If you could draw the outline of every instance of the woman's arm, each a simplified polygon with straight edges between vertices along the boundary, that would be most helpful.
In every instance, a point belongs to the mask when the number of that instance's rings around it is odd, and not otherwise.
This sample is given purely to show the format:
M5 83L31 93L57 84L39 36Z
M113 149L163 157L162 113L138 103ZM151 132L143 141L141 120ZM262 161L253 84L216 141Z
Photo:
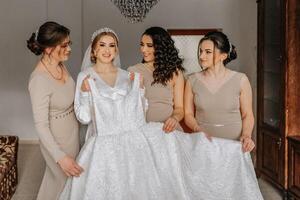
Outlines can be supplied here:
M252 91L250 83L247 77L243 75L241 82L240 104L240 108L242 120L242 130L241 137L240 139L243 145L243 151L248 152L246 151L251 151L256 146L251 138L254 125L254 119L252 107Z
M37 75L31 79L29 83L29 91L31 99L32 108L34 121L37 132L42 145L43 145L55 161L56 162L62 158L66 155L59 146L52 134L50 128L49 117L49 113L50 101L51 91L47 88L49 88L49 84L45 78Z
M184 87L184 79L183 75L181 71L178 71L178 75L174 74L173 80L170 82L173 82L173 93L174 109L172 115L166 120L164 124L163 129L166 133L168 133L174 130L179 122L183 119L184 115L183 101Z
M36 129L40 139L41 143L46 149L52 157L54 161L58 163L64 172L68 176L79 176L83 169L77 164L73 158L69 156L61 149L59 145L54 138L50 129L49 117L49 113L50 99L51 91L48 91L49 85L43 77L37 76L31 79L29 83L29 89L31 100L34 120Z
M198 132L201 131L200 127L196 120L194 116L195 116L194 109L195 111L194 104L194 95L192 89L191 84L189 80L186 81L184 96L184 108L185 112L184 119L185 124L194 132Z

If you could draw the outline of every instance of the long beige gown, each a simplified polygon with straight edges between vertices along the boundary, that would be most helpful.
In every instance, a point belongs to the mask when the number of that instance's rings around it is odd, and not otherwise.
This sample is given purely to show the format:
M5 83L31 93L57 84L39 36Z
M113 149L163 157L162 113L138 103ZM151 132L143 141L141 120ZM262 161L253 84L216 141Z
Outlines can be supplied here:
M233 71L216 91L211 91L208 86L203 80L203 78L200 73L196 73L189 76L188 80L191 85L194 96L194 102L196 110L195 116L198 123L203 130L205 132L211 135L211 136L235 140L239 140L241 134L242 128L242 124L240 108L240 102L241 82L242 78L247 76L245 74Z
M29 82L29 88L35 125L39 138L41 151L46 163L45 173L40 188L37 198L39 200L56 200L63 189L67 178L63 171L61 169L57 162L66 155L72 156L74 158L76 157L79 151L78 123L74 113L73 103L75 90L75 84L70 75L65 84L60 83L55 80L47 73L36 69L32 73Z
M127 70L131 72L136 72L141 73L144 79L145 93L145 97L148 101L148 109L146 115L146 121L149 122L163 122L169 118L172 114L174 109L173 94L173 87L169 84L166 86L157 83L152 85L153 80L153 72L149 69L142 63L140 63L130 67ZM182 129L178 123L177 131L178 130L182 130Z

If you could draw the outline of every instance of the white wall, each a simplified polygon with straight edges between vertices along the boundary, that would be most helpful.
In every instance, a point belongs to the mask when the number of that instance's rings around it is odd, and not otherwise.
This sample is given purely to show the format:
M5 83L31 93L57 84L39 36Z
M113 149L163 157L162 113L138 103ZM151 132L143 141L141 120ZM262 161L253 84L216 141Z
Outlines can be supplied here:
M255 118L256 120L257 112L257 6L255 1L242 0L240 7L240 18L241 22L239 26L240 36L240 48L238 49L239 53L240 66L239 67L240 71L246 73L250 81L252 87L253 93L253 107ZM253 135L256 141L256 123L255 125Z
M26 41L39 26L41 24L47 20L54 20L65 25L71 29L72 39L76 41L73 47L73 54L68 64L73 77L77 76L77 72L75 68L81 59L81 48L82 29L81 24L82 18L81 13L81 0L21 0L0 1L0 22L1 26L0 31L0 116L0 134L10 134L17 135L22 139L36 139L37 137L34 127L30 102L27 86L29 77L38 59L35 55L28 50L26 46ZM73 6L63 6L70 4Z
M71 29L71 38L73 42L71 59L67 63L74 79L79 71L82 55L89 43L91 35L96 29L106 26L110 27L118 33L120 40L120 47L122 63L125 68L142 60L139 54L139 43L140 37L144 30L151 26L161 26L167 28L222 28L233 44L237 45L238 59L230 64L230 68L239 70L247 73L253 86L256 87L256 53L255 49L256 43L256 4L254 0L161 0L148 14L143 23L130 24L120 13L117 7L109 0L13 0L0 2L0 95L0 134L16 134L22 139L37 139L33 123L30 101L27 89L28 79L38 58L33 55L26 47L26 41L34 30L46 20L54 20L65 25Z
M143 23L132 24L128 23L126 19L122 17L117 7L108 0L90 0L83 3L83 25L84 29L83 34L83 46L87 47L90 40L90 36L96 29L104 26L108 26L115 30L119 35L120 39L120 47L122 63L125 68L138 62L141 58L139 54L139 40L141 35L145 29L151 26L161 26L167 28L222 28L234 42L238 47L240 44L239 36L240 32L239 28L240 24L240 14L239 10L240 0L184 0L161 0L148 14ZM238 69L239 61L236 61L232 64L234 68Z

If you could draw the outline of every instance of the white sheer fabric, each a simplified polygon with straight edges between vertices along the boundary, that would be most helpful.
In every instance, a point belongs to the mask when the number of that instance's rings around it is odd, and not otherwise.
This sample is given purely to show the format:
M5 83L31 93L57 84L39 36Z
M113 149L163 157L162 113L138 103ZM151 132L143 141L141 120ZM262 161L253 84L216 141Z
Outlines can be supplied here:
M80 177L69 178L61 195L60 200L169 200L259 200L263 199L260 192L249 153L242 153L240 142L215 138L210 143L202 133L188 134L176 131L166 135L162 130L163 123L146 123L143 110L143 95L139 87L139 75L135 73L135 79L133 83L128 78L128 73L120 68L114 88L109 86L90 68L80 73L78 77L75 105L76 115L81 122L89 124L89 136L78 157L77 161L85 170ZM83 79L88 73L92 76L89 81L91 88L91 94L80 92L80 86Z

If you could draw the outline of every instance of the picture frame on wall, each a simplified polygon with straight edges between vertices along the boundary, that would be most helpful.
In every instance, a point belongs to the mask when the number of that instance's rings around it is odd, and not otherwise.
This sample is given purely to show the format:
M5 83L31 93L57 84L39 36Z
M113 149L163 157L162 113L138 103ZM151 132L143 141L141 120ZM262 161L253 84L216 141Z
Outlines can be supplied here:
M199 41L203 38L206 33L213 31L221 31L221 29L217 28L214 28L210 29L167 29L167 30L171 36L175 43L176 48L179 50L179 55L184 59L183 64L183 66L185 69L184 75L187 76L192 73L199 72L202 70L198 61L198 47Z

